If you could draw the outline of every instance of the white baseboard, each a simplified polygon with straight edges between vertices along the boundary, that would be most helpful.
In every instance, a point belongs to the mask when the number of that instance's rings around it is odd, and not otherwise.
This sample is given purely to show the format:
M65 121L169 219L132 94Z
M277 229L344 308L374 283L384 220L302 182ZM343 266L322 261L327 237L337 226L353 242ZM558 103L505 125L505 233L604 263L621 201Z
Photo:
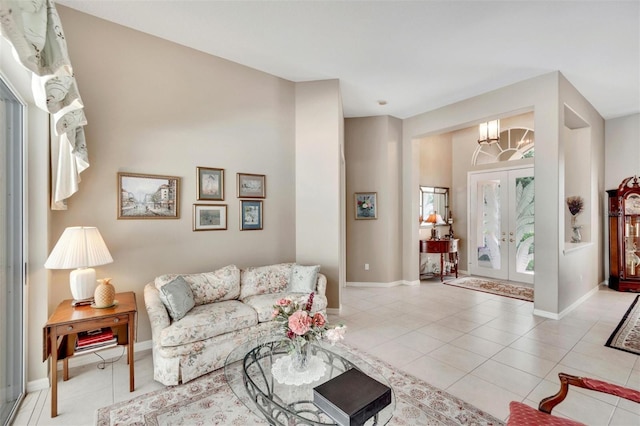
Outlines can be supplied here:
M93 364L99 362L99 359L91 354L84 354L87 356L74 356L69 359L69 368ZM27 393L46 389L50 386L49 377L27 382ZM102 358L109 359L115 358L126 353L125 346L118 346L102 350L98 352ZM141 352L152 349L152 343L151 339L146 341L134 343L134 353ZM62 362L58 362L58 371L62 371L63 366Z
M330 314L339 315L341 310L341 304L339 308L327 308L326 310L327 314Z
M346 286L349 287L368 287L383 288L387 288L394 287L400 285L400 282L392 282L388 283L378 282L346 282Z
M537 309L534 308L533 313L534 315L550 319L557 320L561 319L572 311L596 293L599 289L600 285L598 285L591 290L575 302L561 312L557 313L550 312Z
M559 320L560 318L559 314L554 313L547 311L536 309L534 307L533 314L533 315L555 320Z
M32 381L27 382L26 392L28 393L35 392L40 390L47 389L49 386L49 379L47 378L42 378L44 379L39 379Z
M403 285L419 285L421 281L417 280L413 281L401 280L386 283L382 282L346 282L346 286L351 287L364 287L385 288L389 288L398 286Z

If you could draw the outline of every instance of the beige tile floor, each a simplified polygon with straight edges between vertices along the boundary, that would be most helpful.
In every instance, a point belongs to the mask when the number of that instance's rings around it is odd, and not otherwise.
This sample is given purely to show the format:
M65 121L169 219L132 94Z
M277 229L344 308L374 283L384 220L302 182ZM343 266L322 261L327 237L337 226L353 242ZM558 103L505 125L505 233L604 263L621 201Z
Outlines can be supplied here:
M331 323L342 322L348 326L346 342L380 358L506 421L509 401L518 400L536 407L541 398L554 394L558 388L557 372L563 372L594 377L640 390L640 356L605 347L604 343L637 295L612 291L604 287L563 319L556 321L533 316L531 303L443 285L435 279L414 287L403 286L391 288L347 288L343 290L341 315L330 315ZM50 419L50 395L48 390L28 394L14 421L14 425L93 425L95 409L161 388L160 384L153 381L151 354L146 351L136 354L136 392L128 393L128 368L123 359L100 370L94 364L71 369L72 379L59 385L59 417ZM554 414L574 419L590 425L640 426L640 405L609 396L573 388L567 399L554 410Z

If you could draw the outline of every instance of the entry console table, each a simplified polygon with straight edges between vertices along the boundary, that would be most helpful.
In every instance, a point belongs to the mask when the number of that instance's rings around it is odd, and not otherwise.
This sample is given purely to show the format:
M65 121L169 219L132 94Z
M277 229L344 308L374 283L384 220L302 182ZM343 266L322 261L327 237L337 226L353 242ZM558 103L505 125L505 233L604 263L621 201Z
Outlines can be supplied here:
M51 417L57 417L57 360L63 360L63 381L69 380L68 367L68 358L74 355L76 339L79 332L111 327L117 338L117 345L127 345L127 359L129 367L129 384L130 392L134 391L134 356L135 320L137 312L135 292L125 292L115 294L116 304L111 308L94 308L88 305L72 307L72 299L62 301L48 320L43 330L44 335L43 362L51 356Z
M448 261L452 266L451 273L455 273L456 279L458 276L458 243L459 239L430 239L428 240L420 240L420 253L440 254L440 275L441 281L443 281L444 273L444 260L446 254Z

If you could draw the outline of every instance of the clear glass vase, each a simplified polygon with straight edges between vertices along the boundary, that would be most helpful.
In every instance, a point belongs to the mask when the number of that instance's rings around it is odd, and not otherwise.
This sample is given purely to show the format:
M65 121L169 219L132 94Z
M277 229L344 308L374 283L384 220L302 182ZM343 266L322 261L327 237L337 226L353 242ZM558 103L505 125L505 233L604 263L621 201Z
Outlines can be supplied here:
M292 349L290 354L292 366L294 370L299 372L306 371L309 365L310 351L310 344L306 341L297 339L292 342Z
M582 227L582 225L577 225L576 222L576 216L578 215L572 215L571 220L571 225L573 233L571 237L571 242L574 243L580 243L582 237L580 231Z
M572 243L580 243L582 238L581 235L580 231L582 227L581 225L577 225L572 227L573 233L571 240Z

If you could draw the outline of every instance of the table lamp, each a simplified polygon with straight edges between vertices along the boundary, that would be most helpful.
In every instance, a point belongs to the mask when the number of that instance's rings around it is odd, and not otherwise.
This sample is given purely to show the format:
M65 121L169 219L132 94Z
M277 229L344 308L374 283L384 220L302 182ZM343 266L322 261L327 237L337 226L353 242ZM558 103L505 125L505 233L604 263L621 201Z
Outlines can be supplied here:
M435 211L429 215L426 221L428 223L432 223L431 238L433 240L439 239L438 232L436 228L436 225L446 224L443 219L441 215L437 214Z
M95 289L97 285L95 271L92 267L114 262L100 233L96 227L68 227L64 231L44 265L48 269L74 269L70 274L70 287L73 298L72 306L92 303Z

